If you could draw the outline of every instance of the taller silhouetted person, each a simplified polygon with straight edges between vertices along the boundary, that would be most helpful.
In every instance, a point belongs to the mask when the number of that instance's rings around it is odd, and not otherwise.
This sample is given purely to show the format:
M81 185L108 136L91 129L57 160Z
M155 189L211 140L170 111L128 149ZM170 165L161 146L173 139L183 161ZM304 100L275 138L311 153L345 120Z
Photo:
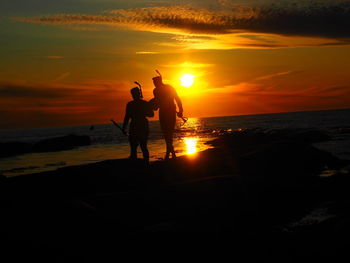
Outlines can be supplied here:
M181 100L178 95L175 89L171 86L163 83L162 77L157 70L159 76L153 77L153 81L155 88L153 91L154 97L154 109L159 108L159 119L161 128L166 144L166 152L165 159L168 159L171 153L173 158L177 157L176 156L173 145L173 135L175 127L176 119L176 114L179 118L183 118L183 109ZM177 113L175 101L179 110Z
M144 161L147 163L149 162L149 152L147 146L148 137L149 133L149 127L147 117L153 117L154 115L153 109L149 103L141 98L141 92L139 88L135 87L136 88L131 89L131 93L133 100L127 103L126 110L122 130L126 135L126 129L128 125L130 118L131 120L129 130L129 141L131 150L130 159L137 159L137 148L139 144L143 154Z

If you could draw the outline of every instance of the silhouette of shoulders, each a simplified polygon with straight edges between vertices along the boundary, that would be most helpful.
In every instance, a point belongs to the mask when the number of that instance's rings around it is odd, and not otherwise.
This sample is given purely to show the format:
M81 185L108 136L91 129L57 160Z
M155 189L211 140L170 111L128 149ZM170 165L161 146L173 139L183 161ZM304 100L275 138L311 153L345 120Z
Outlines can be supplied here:
M133 100L127 103L127 111L128 115L132 118L139 118L148 116L152 117L153 116L153 112L148 102L144 100L140 99L138 100Z
M161 87L157 88L154 89L153 92L155 98L162 99L169 97L174 97L175 93L175 89L170 85L166 84L163 84Z
M176 92L174 88L170 85L164 84L162 86L154 89L153 92L154 96L158 102L161 109L169 108L169 107L173 108L175 106L174 101L174 100L176 96Z

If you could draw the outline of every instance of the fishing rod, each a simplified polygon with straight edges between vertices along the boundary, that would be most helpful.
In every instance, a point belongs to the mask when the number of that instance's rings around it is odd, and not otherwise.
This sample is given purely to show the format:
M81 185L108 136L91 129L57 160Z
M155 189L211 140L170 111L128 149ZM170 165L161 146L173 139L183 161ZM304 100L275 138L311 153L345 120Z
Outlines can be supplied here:
M127 135L124 131L121 126L112 119L110 119L111 122L122 131L123 134L127 136Z

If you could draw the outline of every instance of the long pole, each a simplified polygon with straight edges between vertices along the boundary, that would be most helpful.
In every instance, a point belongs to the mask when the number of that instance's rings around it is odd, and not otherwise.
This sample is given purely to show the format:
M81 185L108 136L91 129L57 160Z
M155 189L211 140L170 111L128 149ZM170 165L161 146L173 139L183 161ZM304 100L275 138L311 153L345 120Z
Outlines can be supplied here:
M123 130L120 126L120 125L116 123L113 119L109 120L117 127L121 130L124 135L126 135Z

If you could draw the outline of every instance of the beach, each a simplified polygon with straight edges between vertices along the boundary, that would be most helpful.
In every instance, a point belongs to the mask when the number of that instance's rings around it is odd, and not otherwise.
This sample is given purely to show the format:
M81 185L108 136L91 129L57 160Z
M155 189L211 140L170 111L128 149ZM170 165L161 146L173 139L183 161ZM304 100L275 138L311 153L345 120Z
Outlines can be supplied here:
M93 129L89 126L55 127L48 128L19 130L0 130L0 173L8 177L54 170L58 168L88 164L106 160L127 158L130 153L127 137L123 135L112 123L95 125ZM201 118L191 118L184 124L178 119L174 136L174 145L178 156L205 150L211 147L207 142L216 138L223 133L243 129L260 129L267 131L274 129L312 129L321 130L331 135L331 140L318 143L317 147L332 153L340 158L350 159L350 135L346 132L350 126L350 109L338 110L299 112L219 117ZM165 154L165 146L158 121L150 121L150 133L148 143L151 161L161 160ZM139 157L143 156L139 149Z
M328 152L315 148L313 144L331 140L330 136L323 131L306 129L278 129L267 131L256 129L244 129L223 134L210 143L213 148L191 155L184 155L174 160L153 162L146 167L141 160L135 163L127 159L108 160L91 164L61 168L36 174L1 178L2 244L5 254L15 262L31 259L41 262L103 262L116 261L123 255L129 258L157 258L166 252L166 260L173 257L189 255L199 258L217 255L217 259L224 255L232 259L242 258L246 261L276 261L294 262L306 257L317 259L346 255L347 245L341 238L348 236L350 219L347 207L350 201L348 190L350 185L349 168L350 161L341 159Z

